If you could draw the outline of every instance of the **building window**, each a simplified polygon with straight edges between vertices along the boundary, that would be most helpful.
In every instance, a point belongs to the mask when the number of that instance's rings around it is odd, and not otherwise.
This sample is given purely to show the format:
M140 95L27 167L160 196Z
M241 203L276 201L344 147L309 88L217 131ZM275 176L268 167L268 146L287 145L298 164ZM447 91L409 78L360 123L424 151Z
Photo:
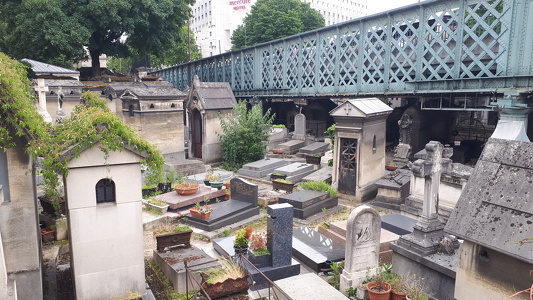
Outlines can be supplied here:
M108 178L104 178L99 181L96 185L96 198L97 204L101 203L112 202L116 202L115 191L115 186L114 182L110 179Z
M133 105L129 105L129 116L134 116L134 107Z

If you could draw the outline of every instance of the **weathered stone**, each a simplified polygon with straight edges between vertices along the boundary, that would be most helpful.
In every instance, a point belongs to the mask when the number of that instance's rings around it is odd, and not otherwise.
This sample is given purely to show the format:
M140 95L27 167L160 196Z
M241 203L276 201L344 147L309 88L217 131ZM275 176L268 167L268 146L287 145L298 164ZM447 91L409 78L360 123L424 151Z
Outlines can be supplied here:
M294 118L294 122L295 130L293 135L293 139L304 141L305 141L306 133L306 118L304 114L298 113Z

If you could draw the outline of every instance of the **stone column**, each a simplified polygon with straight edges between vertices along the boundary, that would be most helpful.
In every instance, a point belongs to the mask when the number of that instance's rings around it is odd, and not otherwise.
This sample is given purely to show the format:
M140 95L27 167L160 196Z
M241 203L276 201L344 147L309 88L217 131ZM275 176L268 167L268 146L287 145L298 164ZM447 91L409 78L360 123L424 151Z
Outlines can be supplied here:
M291 265L292 261L292 247L293 225L293 206L287 203L275 204L267 206L267 212L269 216L267 220L267 241L268 249L271 254L273 268Z
M381 219L379 213L374 209L365 205L358 207L350 214L347 225L345 255L345 266L340 278L340 291L346 294L346 290L351 287L355 288L360 285L366 276L375 273L378 266L380 245Z

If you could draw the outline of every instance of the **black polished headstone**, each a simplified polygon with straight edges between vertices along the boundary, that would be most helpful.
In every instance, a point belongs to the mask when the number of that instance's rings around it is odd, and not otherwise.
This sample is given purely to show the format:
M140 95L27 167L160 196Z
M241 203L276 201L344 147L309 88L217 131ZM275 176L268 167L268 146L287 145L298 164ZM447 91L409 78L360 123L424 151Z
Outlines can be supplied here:
M279 197L279 203L288 203L294 206L293 213L293 217L301 219L306 219L309 217L321 212L324 209L328 209L334 207L338 205L338 197L331 198L327 198L328 194L324 192L315 191L311 190L303 190L294 193Z
M305 226L294 228L293 239L293 255L300 261L311 268L316 272L324 271L330 268L331 263L344 260L345 256L345 251L344 247L323 235Z
M417 220L398 214L387 214L381 216L381 228L385 229L399 235L404 235L412 233L413 229L417 222Z

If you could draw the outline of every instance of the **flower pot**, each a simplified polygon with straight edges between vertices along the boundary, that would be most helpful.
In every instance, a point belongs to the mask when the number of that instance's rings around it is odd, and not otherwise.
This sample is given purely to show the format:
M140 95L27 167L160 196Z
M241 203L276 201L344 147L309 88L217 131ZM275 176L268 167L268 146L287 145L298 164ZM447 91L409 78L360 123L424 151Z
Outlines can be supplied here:
M204 184L207 186L210 186L210 181L208 180L204 180Z
M271 174L270 178L272 179L270 180L281 179L285 179L287 175L285 174Z
M191 214L191 216L196 218L203 219L209 219L211 212L199 212L197 207L192 207L194 208L189 209L189 211Z
M44 243L53 241L54 240L54 236L55 230L48 228L43 228L45 229L41 229L42 239L42 240Z
M248 247L238 247L234 246L234 249L235 255L241 254L244 255L248 253Z
M294 183L287 183L274 180L272 182L273 189L276 190L283 190L289 193L292 193L294 187Z
M271 152L272 150L273 154L283 154L284 152L284 150L282 149L272 149Z
M386 283L379 283L375 281L374 281L367 283L367 289L369 296L370 300L389 300L390 296L391 288L390 284ZM378 287L382 287L381 289Z
M170 191L171 191L172 187L171 189L171 183L159 183L158 186L158 190L162 192L162 193L166 193Z
M205 282L205 277L208 276L201 272L202 280L201 285L207 295L212 299L219 298L224 296L247 291L249 287L248 280L247 276L245 277L235 279L229 278L222 282L212 284Z
M271 255L269 254L254 254L253 251L249 250L248 253L248 259L255 267L260 268L268 266L272 265L271 264Z
M390 165L386 164L385 167L386 170L393 171L397 169L399 167L396 165Z
M217 188L219 191L223 185L223 182L219 181L210 181L210 186L213 188Z
M390 296L390 300L405 300L406 298L406 293L396 291L393 289L392 288Z
M199 189L199 185L197 184L177 184L174 188L179 195L191 195L195 194L198 190Z
M226 189L230 189L231 185L231 183L227 182L229 183L223 183L223 184Z
M155 188L143 188L142 191L142 195L143 197L152 195L152 194L156 192L157 188L158 187L153 187Z
M305 155L306 163L309 164L320 165L322 156Z
M160 206L149 202L149 200L142 200L143 204L144 204L148 207L160 212L163 214L167 212L169 207L168 203L167 205Z
M192 234L192 229L187 231L180 232L174 233L170 233L166 234L156 235L157 249L158 252L163 252L166 247L181 245L185 245L187 247L191 247L190 242Z

